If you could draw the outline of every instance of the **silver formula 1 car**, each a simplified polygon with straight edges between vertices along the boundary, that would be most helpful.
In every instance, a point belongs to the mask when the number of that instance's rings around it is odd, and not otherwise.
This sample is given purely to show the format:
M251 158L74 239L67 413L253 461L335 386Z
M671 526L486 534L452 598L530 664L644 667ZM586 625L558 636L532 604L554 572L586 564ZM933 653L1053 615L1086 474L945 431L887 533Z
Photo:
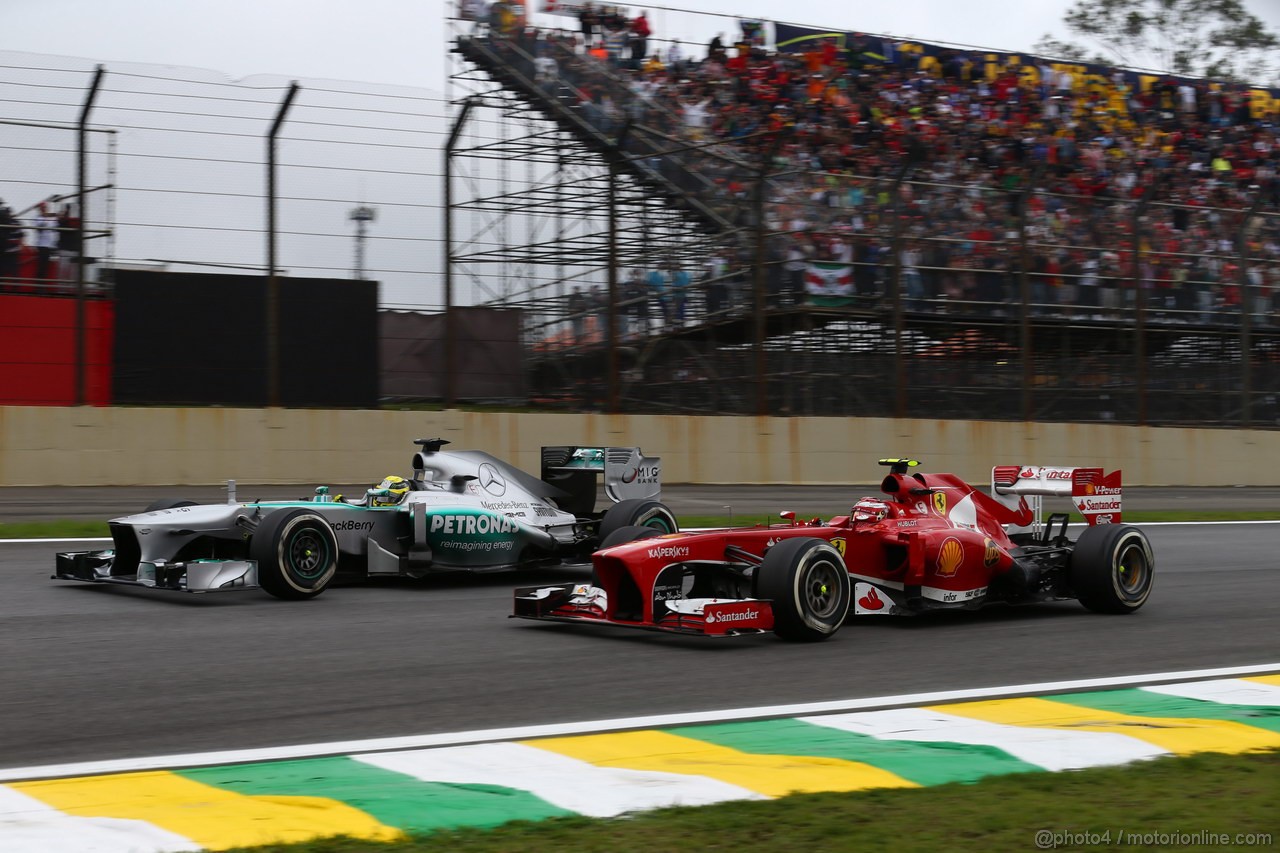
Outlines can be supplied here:
M291 501L199 505L181 500L159 500L141 514L110 520L113 549L57 553L55 578L199 593L260 588L282 599L306 599L324 592L336 575L417 577L438 570L488 571L590 561L590 555L613 530L636 525L667 533L679 530L674 514L659 501L661 466L659 458L645 457L639 448L543 446L540 479L480 451L443 451L444 439L419 439L410 478L391 477L356 501L341 500L321 485L313 497ZM600 513L595 508L599 477L612 505Z

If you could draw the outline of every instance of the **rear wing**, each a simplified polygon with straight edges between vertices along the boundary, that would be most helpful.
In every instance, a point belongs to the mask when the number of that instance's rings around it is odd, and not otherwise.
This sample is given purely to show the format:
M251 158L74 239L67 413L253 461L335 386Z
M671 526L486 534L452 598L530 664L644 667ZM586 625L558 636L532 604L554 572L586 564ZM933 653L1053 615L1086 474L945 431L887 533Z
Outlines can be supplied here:
M1042 502L1044 496L1067 496L1090 526L1102 524L1120 523L1122 519L1122 490L1120 469L1106 474L1102 468L1086 468L1014 465L1001 465L992 468L992 498L1016 512L1024 502L1033 512L1033 522L1026 526L1010 525L1010 531L1039 533L1043 527Z
M661 458L644 456L639 447L613 447L543 446L541 450L542 463L541 476L543 480L584 499L588 488L590 492L590 507L583 511L571 510L583 516L594 507L597 477L603 475L605 495L615 503L630 499L657 499L661 494Z

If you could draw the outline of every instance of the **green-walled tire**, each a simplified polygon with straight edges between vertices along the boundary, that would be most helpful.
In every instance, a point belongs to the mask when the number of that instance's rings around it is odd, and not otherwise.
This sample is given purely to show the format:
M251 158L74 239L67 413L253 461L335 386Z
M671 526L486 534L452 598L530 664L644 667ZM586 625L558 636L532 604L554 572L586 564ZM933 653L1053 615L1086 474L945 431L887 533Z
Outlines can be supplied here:
M336 536L322 515L307 509L280 510L267 516L254 534L250 544L250 557L257 562L259 585L276 598L295 600L314 598L326 589L336 574L339 555Z

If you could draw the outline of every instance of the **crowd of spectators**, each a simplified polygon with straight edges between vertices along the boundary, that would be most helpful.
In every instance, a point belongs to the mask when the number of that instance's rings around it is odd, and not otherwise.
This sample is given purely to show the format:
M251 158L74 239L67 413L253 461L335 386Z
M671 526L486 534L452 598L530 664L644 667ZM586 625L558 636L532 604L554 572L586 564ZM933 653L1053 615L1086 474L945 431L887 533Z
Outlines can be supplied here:
M40 202L18 215L0 199L0 291L15 292L61 292L68 289L74 277L71 266L79 257L78 241L80 225L75 206L71 204L63 205L57 213L49 201Z
M521 31L508 33L537 66L539 85L576 108L601 133L616 133L623 124L663 129L683 151L639 161L657 174L674 160L701 180L689 193L740 225L750 225L754 176L767 168L766 215L770 292L773 299L802 298L808 268L818 262L849 265L853 300L873 302L885 294L891 268L898 267L909 310L1013 312L1025 272L1037 313L1106 317L1134 305L1138 284L1158 319L1200 323L1247 307L1262 324L1280 324L1280 118L1272 101L1255 108L1246 87L1168 77L1141 91L1120 71L1101 77L1038 61L992 64L985 56L952 49L928 58L869 37L812 40L798 53L767 51L754 24L730 45L718 35L697 59L675 39L658 44L643 15L631 20L614 8L585 6L578 31ZM746 242L726 244L730 269L751 264L754 249Z

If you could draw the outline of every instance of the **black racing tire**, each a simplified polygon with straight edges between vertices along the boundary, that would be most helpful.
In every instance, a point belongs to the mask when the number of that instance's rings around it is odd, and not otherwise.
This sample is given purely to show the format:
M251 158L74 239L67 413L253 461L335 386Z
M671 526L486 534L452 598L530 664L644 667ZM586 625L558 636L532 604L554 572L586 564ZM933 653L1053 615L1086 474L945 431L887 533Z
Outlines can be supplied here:
M756 569L755 584L759 597L772 602L776 635L787 640L809 642L826 640L837 632L847 616L852 600L852 584L843 558L837 549L823 539L803 537L783 540L767 550L760 566Z
M600 544L600 549L604 549L634 541L642 540L664 535L662 531L654 527L650 527L634 525L628 525L612 531Z
M1070 561L1070 583L1079 601L1089 610L1100 613L1116 614L1133 613L1145 603L1153 586L1155 562L1153 551L1146 535L1136 527L1122 524L1108 524L1087 527L1076 542Z
M312 598L322 593L334 578L340 560L336 536L322 515L307 509L279 510L267 516L259 526L250 543L250 558L257 561L259 583L264 590L275 597L288 600L299 600Z
M673 512L663 503L650 499L632 499L619 502L608 509L604 514L598 530L598 539L602 543L615 531L624 527L635 526L652 528L662 533L672 533L679 532L679 525Z
M162 498L154 501L148 505L144 512L152 512L174 508L193 506L198 505L194 501L172 498Z

